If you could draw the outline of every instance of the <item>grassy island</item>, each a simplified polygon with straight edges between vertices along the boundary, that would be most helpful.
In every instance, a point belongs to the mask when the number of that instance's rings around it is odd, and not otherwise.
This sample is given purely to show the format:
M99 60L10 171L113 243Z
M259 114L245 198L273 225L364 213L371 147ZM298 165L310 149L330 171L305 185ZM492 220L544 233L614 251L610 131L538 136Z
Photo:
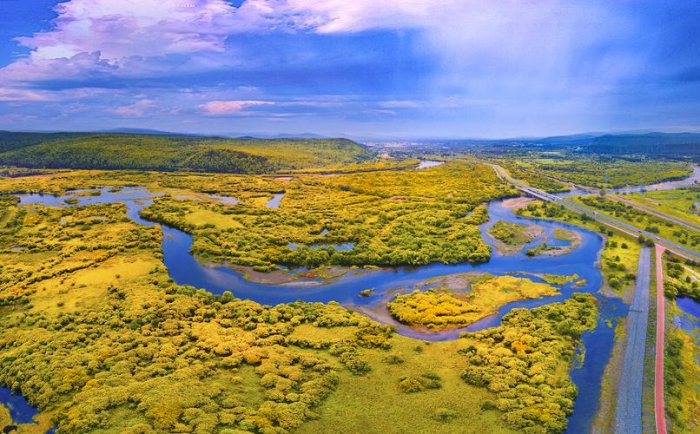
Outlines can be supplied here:
M416 290L408 294L400 294L387 304L387 308L394 318L400 322L411 326L436 330L465 327L484 317L494 314L500 306L513 301L536 298L548 295L554 295L558 293L557 289L547 284L534 282L528 279L509 276L502 276L480 275L467 279L467 287L462 290L444 288L430 289L424 291Z
M498 221L487 231L497 242L497 247L499 251L505 254L513 254L519 252L523 248L525 244L529 243L542 234L543 230L541 227L534 225L523 225L502 221Z

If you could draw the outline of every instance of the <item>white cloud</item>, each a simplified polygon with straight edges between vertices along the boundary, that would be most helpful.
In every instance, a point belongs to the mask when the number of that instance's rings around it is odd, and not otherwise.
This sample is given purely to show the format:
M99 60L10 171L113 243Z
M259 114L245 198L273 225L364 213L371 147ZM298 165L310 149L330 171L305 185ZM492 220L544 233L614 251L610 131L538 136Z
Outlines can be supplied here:
M121 106L109 110L113 113L123 117L143 117L147 115L155 105L155 101L148 99L143 99L138 101L133 104Z
M211 116L239 115L252 107L275 104L276 110L292 106L293 116L302 116L299 107L330 111L344 107L402 113L437 110L465 113L483 123L498 119L515 124L540 123L546 114L580 120L582 124L597 112L605 112L606 104L614 104L615 88L646 70L643 50L630 50L640 31L634 16L601 0L574 2L567 0L505 0L490 2L477 0L246 0L238 9L226 0L69 0L56 5L58 15L50 29L17 40L30 49L30 54L0 69L0 101L39 102L94 95L93 90L81 92L42 90L43 82L67 81L69 86L96 86L115 77L123 78L126 87L139 88L138 78L152 78L166 83L172 77L186 83L187 74L215 71L209 79L204 76L201 88L216 89L210 93L196 88L190 93L182 92L165 101L163 96L172 89L153 89L148 82L149 97L164 106L168 103ZM420 62L427 72L407 71L406 76L421 74L421 82L414 88L398 88L395 94L359 95L356 101L316 95L309 84L294 98L277 100L275 81L285 81L279 71L293 71L302 77L305 70L321 75L324 67L359 63L382 55L370 52L353 63L347 60L357 53L336 51L323 58L329 43L314 45L318 38L300 38L297 46L294 34L310 33L328 36L381 29L408 30L406 52L396 53L397 58L411 52L407 63ZM220 71L239 71L249 73L262 71L272 77L270 88L235 91L227 87L229 77ZM125 116L142 116L162 112L142 101L110 109L99 103L100 111ZM256 52L250 34L290 34L281 48L271 44ZM320 92L328 92L337 81L338 94L351 88L330 74L321 78L329 82ZM246 79L230 73L233 87ZM398 66L393 79L400 83L402 72ZM338 50L350 48L346 37ZM314 62L321 57L331 63Z
M43 102L60 101L74 99L78 99L97 96L107 91L101 89L85 88L61 90L50 90L21 87L6 87L4 86L0 88L0 101L7 102L22 103Z
M205 103L199 106L203 113L209 115L218 116L234 114L242 111L249 107L270 105L274 105L274 102L251 100L216 100Z
M56 5L58 16L54 21L52 30L38 33L30 37L17 38L20 43L32 49L31 58L35 60L70 58L81 53L99 52L101 59L111 63L117 63L123 58L137 56L159 56L164 54L203 51L223 51L226 37L235 30L230 19L235 8L224 0L193 0L190 4L181 0L123 0L115 1L93 0L72 0Z

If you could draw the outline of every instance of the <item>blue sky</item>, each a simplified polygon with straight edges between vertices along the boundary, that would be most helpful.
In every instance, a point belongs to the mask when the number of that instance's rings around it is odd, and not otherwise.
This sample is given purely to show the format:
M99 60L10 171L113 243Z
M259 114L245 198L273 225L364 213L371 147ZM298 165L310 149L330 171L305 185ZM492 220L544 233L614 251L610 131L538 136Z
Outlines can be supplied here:
M700 2L675 0L656 1L468 0L123 0L0 0L0 130L92 130L127 127L210 134L264 134L313 132L326 135L381 139L538 136L593 131L661 130L699 131L700 121Z

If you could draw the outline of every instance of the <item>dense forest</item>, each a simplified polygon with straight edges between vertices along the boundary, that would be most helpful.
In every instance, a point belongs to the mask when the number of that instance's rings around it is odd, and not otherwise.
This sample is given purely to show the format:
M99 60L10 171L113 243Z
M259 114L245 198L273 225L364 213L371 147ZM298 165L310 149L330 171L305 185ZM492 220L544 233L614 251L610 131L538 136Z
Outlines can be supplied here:
M363 146L345 139L279 139L275 140L208 138L199 137L88 133L67 133L45 134L0 132L0 165L34 168L109 169L124 169L237 173L256 174L361 162L371 158L374 154Z
M532 153L531 155L519 157L506 162L506 166L514 177L523 179L535 187L554 192L566 190L560 182L569 182L579 185L600 189L617 188L652 184L670 180L684 179L692 173L690 165L684 162L676 161L662 161L645 158L614 157L602 155L574 155L567 153Z

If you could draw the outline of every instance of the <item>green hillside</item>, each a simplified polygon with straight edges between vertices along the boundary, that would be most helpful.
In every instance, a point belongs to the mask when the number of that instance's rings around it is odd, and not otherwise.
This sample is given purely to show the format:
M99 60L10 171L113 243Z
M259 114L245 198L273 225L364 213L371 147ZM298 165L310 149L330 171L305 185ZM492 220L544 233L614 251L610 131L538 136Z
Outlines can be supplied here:
M37 168L110 169L138 169L176 171L197 171L258 174L286 170L320 167L364 161L372 156L372 152L363 146L346 139L237 139L118 134L55 133L50 134L0 132L0 165Z

